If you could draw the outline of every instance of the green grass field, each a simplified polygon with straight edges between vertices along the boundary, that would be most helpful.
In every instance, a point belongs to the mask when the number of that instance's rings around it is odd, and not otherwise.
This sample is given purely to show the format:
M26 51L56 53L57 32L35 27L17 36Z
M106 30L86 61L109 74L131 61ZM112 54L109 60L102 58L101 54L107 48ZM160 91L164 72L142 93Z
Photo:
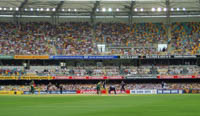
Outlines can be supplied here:
M62 95L39 95L41 96L33 95L24 95L20 96L6 95L0 95L0 116L200 116L200 95L192 95L143 95L111 96L84 96L78 95L80 96Z

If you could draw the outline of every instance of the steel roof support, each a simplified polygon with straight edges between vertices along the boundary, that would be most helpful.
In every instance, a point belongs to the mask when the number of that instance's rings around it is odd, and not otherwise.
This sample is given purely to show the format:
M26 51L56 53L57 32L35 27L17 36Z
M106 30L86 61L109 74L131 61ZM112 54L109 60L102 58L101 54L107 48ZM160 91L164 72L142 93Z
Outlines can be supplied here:
M136 3L135 1L132 1L130 6L129 9L129 15L128 13L129 16L128 21L130 25L132 25L133 19L133 10Z
M19 10L14 12L13 16L14 22L19 23L21 18L22 13L24 10L25 5L28 3L28 0L24 0L20 5L18 8L19 8Z
M170 17L171 13L170 9L171 10L170 4L170 0L166 0L166 6L167 10L166 15L166 20L167 32L167 36L169 43L171 39L171 22Z
M92 7L92 12L90 14L90 19L91 23L93 30L92 28L93 32L92 33L94 34L92 34L95 41L96 37L96 11L100 4L100 1L96 1L94 4L93 9Z
M60 11L64 3L64 1L60 1L57 5L55 9L55 13L54 11L51 17L52 17L52 23L56 25L58 23L59 19L59 14L58 14Z
M91 14L90 16L91 20L91 24L94 25L95 25L96 13L96 11L100 4L100 1L96 1L94 4L94 8L93 6Z

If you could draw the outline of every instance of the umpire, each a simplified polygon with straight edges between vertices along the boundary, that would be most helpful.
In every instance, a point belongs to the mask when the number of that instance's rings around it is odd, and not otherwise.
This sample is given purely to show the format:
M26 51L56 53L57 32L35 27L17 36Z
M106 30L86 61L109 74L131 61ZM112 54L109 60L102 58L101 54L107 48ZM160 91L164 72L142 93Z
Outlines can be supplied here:
M59 86L60 92L61 95L63 92L63 85L61 83Z
M121 90L120 88L121 94L123 90L125 93L125 85L126 85L124 81L122 81L121 84Z
M114 85L110 85L109 92L110 95L113 90L116 95L116 89Z

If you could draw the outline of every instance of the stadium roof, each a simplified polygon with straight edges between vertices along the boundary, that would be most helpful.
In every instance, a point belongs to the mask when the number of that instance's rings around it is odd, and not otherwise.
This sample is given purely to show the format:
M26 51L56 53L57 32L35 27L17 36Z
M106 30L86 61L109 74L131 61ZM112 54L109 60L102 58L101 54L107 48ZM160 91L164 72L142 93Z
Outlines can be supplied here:
M19 15L17 14L24 15L56 15L54 14L61 16L90 16L92 12L93 14L94 12L96 16L128 16L131 12L133 16L161 16L161 15L165 16L167 11L170 11L170 15L200 15L200 0L101 0L97 1L93 0L61 0L63 1L57 0L5 0L1 0L0 3L0 15Z

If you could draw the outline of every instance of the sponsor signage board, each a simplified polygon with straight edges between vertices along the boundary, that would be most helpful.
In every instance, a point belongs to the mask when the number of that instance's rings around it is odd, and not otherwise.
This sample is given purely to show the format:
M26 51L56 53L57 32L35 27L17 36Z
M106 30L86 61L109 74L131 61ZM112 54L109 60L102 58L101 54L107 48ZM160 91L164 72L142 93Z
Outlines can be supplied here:
M158 89L157 92L157 94L183 94L183 90L180 90L176 89L178 90L174 89Z
M140 89L136 90L138 89L134 90L130 90L130 94L157 94L157 90L153 90L149 89L148 91L148 89L144 90L143 89L139 90Z
M124 77L122 76L106 76L108 77L102 76L56 76L54 77L53 78L53 79L60 80L71 79L75 79L80 80L78 79L82 80L83 78L83 80L87 79L91 80L90 79L92 80L93 79L112 79L110 80L114 79L112 80L119 79L124 79Z
M194 76L196 75L158 75L157 78L160 79L187 79L198 78L199 76L200 75Z
M77 90L77 94L97 94L97 90ZM123 91L117 90L116 89L116 94L130 94L130 90ZM109 94L108 91L104 90L103 91L102 89L101 94ZM115 94L114 91L111 91L110 94Z
M49 92L45 91L35 91L34 94L61 94L60 92L61 91L47 91ZM76 94L76 90L66 90L62 91L62 94L71 94ZM29 91L24 91L24 94L33 94Z
M50 56L50 59L117 59L120 57L118 56Z
M36 56L32 55L16 55L15 54L14 59L49 59L49 56L47 55L40 55Z
M156 76L152 75L134 75L132 76L126 76L126 79L149 79L158 78Z

